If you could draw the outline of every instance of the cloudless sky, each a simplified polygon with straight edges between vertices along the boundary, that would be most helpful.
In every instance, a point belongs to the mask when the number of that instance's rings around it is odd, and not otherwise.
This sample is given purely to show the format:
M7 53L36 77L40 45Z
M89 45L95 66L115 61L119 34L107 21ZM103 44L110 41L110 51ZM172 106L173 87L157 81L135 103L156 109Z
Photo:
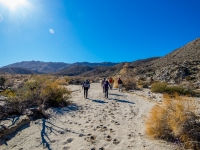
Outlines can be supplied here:
M99 62L108 61L115 62L132 61L157 56L163 56L197 38L200 37L200 0L0 0L0 67L16 62L36 60L48 62L64 62L69 63L86 61L91 62Z

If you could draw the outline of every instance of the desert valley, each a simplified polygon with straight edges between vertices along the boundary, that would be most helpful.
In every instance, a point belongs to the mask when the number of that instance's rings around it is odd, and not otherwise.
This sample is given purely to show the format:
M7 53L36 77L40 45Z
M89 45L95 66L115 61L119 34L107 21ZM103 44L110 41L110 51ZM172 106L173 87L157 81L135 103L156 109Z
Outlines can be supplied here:
M200 149L200 97L200 37L164 56L144 59L131 62L123 62L119 63L113 62L92 63L88 62L78 62L72 64L61 62L24 61L11 64L0 68L0 150L6 150L10 149L17 150L39 149L58 150L145 150L155 150ZM110 90L108 98L105 98L101 85L103 78L110 78L111 76L114 80L114 88ZM87 78L90 82L91 86L89 90L88 99L84 99L82 84ZM118 78L121 78L123 82L123 92L118 91Z

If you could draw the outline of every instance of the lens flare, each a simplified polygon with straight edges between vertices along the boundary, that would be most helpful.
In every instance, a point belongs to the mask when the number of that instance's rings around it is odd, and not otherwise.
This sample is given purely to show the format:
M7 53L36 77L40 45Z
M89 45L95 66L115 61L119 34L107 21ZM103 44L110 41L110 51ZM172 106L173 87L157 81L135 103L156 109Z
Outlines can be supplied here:
M49 29L49 32L52 34L54 34L54 30L53 29Z
M0 2L4 4L12 10L14 10L18 7L23 6L21 5L25 5L26 1L27 0L0 0Z

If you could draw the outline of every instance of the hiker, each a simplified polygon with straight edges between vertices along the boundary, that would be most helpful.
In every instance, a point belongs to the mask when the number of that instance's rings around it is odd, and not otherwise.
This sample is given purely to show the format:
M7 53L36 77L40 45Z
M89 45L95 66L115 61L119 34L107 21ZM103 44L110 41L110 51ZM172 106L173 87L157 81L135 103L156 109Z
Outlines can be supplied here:
M114 82L113 78L110 78L109 81L109 83L111 87L112 90Z
M85 79L87 80L83 82L82 89L84 88L84 98L86 98L87 100L88 96L88 90L90 87L90 83L88 79Z
M111 88L110 84L109 83L107 79L106 82L105 80L103 85L104 87L105 97L108 98L108 92L109 86Z
M101 85L103 89L103 93L105 93L104 87L104 83L106 80L106 78L104 78L101 83Z
M122 91L122 85L123 83L121 79L119 77L118 81L118 85L119 91Z

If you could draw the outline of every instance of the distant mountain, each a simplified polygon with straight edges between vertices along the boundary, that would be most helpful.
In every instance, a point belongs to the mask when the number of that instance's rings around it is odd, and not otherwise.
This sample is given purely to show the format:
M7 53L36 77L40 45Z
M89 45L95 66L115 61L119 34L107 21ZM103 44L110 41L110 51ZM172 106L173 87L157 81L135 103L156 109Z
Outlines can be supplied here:
M36 71L46 73L55 72L59 70L60 69L62 69L69 66L70 64L59 62L50 62L34 61L24 61L15 63L2 67L3 68L14 67L18 67L25 68Z
M116 63L109 62L97 63L81 62L79 62L71 64L60 62L50 62L34 61L21 61L23 62L14 63L3 67L1 68L16 67L20 67L25 68L36 71L46 73L52 73L59 72L64 69L65 71L68 68L75 66L87 66L91 67L96 66L112 66L118 64ZM73 69L74 68L70 69L73 70Z
M35 71L24 68L16 67L9 67L5 68L0 68L0 73L2 73L5 74L3 73L10 74L42 74L39 72Z
M116 76L114 75L118 74L125 64L126 63L119 63L119 64L112 66L107 66L95 67L93 70L82 73L81 76L88 77L105 77Z
M87 72L93 70L94 70L94 68L89 66L75 65L72 66L68 68L63 69L55 73L57 75L61 75L74 76L79 75L85 72Z
M108 62L96 63L82 62L77 62L71 65L73 65L87 66L91 66L89 67L96 66L113 66L119 63Z

